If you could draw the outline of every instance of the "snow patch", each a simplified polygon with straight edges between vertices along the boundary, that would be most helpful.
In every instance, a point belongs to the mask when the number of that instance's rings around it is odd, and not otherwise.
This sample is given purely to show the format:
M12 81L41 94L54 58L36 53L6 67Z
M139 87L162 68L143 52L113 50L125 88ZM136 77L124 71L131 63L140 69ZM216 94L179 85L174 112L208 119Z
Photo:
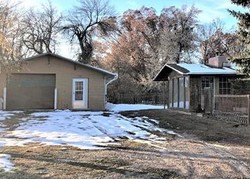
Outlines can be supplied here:
M13 168L14 165L13 164L10 160L11 158L11 156L7 154L0 154L0 169L2 169L6 172L10 172Z
M106 105L106 109L110 111L117 112L128 111L139 110L156 109L164 109L164 106L162 105L156 105L140 104L117 104L107 103Z
M123 111L149 109L163 109L163 106L145 105L135 105L121 104L115 105L110 103L106 106L111 110L109 113L100 111L95 112L87 111L83 111L73 112L69 110L59 110L47 112L36 112L29 114L29 118L20 118L19 126L12 131L9 131L2 123L3 120L8 120L8 117L12 116L17 112L0 111L1 118L0 123L0 147L7 146L21 146L36 142L47 145L67 145L77 147L83 149L101 149L110 144L115 144L119 145L118 141L122 139L129 139L154 144L158 142L166 142L166 138L154 134L154 132L161 132L162 134L166 133L180 136L172 131L164 129L158 127L158 121L149 118L145 116L141 117L128 118L116 112ZM10 161L11 155L1 154L0 157L0 167L5 171L11 171L13 165Z
M78 147L82 149L96 149L102 146L104 147L121 139L135 139L155 141L154 140L160 141L157 135L153 134L155 131L164 133L175 134L175 132L160 128L157 125L157 121L144 117L129 118L113 112L107 116L102 113L104 112L74 112L67 110L63 111L43 112L30 113L31 119L26 121L20 121L20 126L13 131L4 131L4 137L0 139L0 146L20 146L34 142L37 142L48 145L68 145Z
M8 111L1 111L0 109L0 121L7 120L5 119L9 118L13 116L17 113L21 113L23 111L10 111L12 112Z

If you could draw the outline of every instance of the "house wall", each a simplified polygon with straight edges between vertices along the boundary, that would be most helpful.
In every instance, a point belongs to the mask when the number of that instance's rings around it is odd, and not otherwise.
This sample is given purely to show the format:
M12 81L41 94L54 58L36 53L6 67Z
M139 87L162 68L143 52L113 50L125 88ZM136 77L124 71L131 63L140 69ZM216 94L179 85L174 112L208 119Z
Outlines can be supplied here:
M184 76L174 71L169 74L169 107L172 108L176 108L189 109L189 99L190 101L189 94L189 78L188 76Z
M198 108L199 105L201 105L201 77L199 76L190 76L190 104L189 109L191 112L195 112Z
M191 76L190 79L190 111L194 112L198 110L199 104L201 108L204 109L207 107L207 103L210 103L210 101L205 100L205 97L203 93L202 95L202 76ZM211 86L211 94L212 98L208 100L211 100L212 106L214 105L213 96L215 95L219 95L219 80L220 76L212 76L213 80L213 84ZM231 93L233 91L232 87L231 89Z
M45 56L25 62L22 66L21 70L18 71L18 73L44 74L55 74L56 76L57 99L57 105L59 109L72 109L72 78L84 78L88 79L88 109L93 110L103 110L105 107L105 76L102 74L90 69L80 65L74 64L70 62L63 60L57 58L52 56ZM6 74L2 73L0 76L0 97L3 98L3 90L6 86Z
M199 75L195 76L183 76L175 72L172 72L169 76L169 107L176 108L183 108L187 109L191 112L195 112L199 109L204 109L205 105L204 96L202 93L202 76ZM211 92L212 97L215 93L215 95L219 94L219 76L214 76L213 78L213 82ZM185 77L185 83L184 85L183 83ZM185 107L183 103L183 102L185 101ZM184 91L184 86L185 84L185 89Z

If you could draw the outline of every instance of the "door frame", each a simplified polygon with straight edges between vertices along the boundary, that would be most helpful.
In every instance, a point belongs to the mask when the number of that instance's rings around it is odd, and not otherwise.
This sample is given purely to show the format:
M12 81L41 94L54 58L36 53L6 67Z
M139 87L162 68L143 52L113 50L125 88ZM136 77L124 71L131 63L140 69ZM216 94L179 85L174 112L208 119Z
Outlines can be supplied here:
M88 109L88 79L86 78L73 78L72 81L72 109ZM83 82L83 100L81 101L75 100L75 82Z

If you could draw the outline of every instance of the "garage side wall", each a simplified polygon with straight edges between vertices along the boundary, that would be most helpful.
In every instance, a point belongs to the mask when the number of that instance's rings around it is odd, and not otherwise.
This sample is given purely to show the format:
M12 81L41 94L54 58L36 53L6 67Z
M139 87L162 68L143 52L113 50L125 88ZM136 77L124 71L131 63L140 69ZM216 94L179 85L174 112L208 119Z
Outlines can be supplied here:
M1 71L0 76L0 110L3 109L3 104L4 106L3 101L4 89L6 86L6 74Z
M22 69L17 73L32 74L52 74L56 76L55 82L55 86L57 89L57 109L72 109L72 82L74 78L81 78L88 79L88 110L104 110L105 106L105 83L104 85L105 76L97 71L87 68L83 66L72 63L68 61L59 59L55 57L47 56L43 56L45 57L41 57L26 62L22 65ZM0 76L0 97L4 98L3 97L3 88L6 87L6 75L2 73Z

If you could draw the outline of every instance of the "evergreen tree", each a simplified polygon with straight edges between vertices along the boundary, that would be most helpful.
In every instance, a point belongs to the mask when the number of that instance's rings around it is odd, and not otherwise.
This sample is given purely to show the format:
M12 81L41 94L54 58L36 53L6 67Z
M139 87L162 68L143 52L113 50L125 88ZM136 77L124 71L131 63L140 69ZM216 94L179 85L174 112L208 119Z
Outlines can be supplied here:
M245 49L235 57L232 61L236 63L237 65L241 67L243 73L250 75L250 12L250 1L248 0L231 0L232 3L243 7L247 9L247 11L243 12L237 12L233 10L229 10L229 11L232 15L238 19L238 24L239 30L238 28L240 40L245 44Z

